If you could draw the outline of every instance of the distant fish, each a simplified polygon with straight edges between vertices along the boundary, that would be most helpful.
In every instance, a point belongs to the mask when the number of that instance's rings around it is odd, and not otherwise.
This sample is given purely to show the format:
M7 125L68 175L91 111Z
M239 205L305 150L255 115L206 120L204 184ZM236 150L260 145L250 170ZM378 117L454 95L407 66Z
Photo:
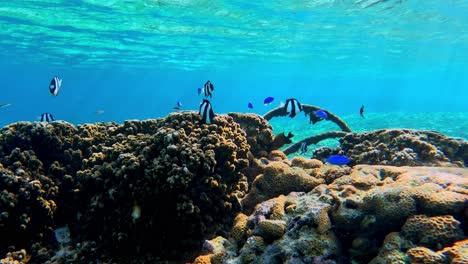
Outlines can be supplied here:
M264 105L268 105L275 100L274 99L273 97L266 97L264 100Z
M328 115L326 111L322 110L318 110L314 112L316 116L320 117L318 118L328 119Z
M360 115L363 119L364 117L364 105L362 105L360 109Z
M301 143L301 154L306 153L308 149L307 143L305 141Z
M201 88L197 88L197 92L199 96L202 92L204 90Z
M59 92L60 88L62 84L62 79L59 79L56 75L51 81L49 86L49 90L50 92L53 96L57 96Z
M175 106L171 109L179 111L182 109L182 103L179 101L177 101L176 106Z
M48 113L43 113L42 115L41 113L40 122L48 122L55 121L55 120L52 114Z
M94 113L94 114L99 115L104 113L104 110L96 110Z
M200 117L201 115L201 123L204 124L209 124L213 123L214 116L214 112L211 105L210 101L204 99L200 105L199 112Z
M250 101L248 104L248 108L251 109L255 108L254 107L252 103Z
M292 98L288 99L287 98L284 108L288 114L289 113L290 113L289 117L293 118L294 117L300 112L302 111L302 106L296 99Z
M212 93L214 90L214 86L211 82L211 81L208 80L205 84L204 87L204 93L205 97L210 97L210 98L212 97Z
M325 161L327 162L334 165L344 165L350 162L350 159L348 157L340 155L332 155Z
M0 108L5 108L10 106L13 104L7 103L3 104L0 104Z

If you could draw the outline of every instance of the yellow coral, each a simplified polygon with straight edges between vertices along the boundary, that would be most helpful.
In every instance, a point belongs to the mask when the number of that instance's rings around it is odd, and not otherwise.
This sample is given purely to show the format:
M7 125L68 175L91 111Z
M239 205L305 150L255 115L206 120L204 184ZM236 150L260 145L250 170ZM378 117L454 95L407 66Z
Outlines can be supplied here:
M233 226L231 230L231 236L237 244L239 244L244 240L246 231L247 229L247 222L248 218L247 215L243 214L244 213L240 213L235 217Z
M416 247L408 250L407 253L413 264L435 264L444 263L442 255L435 252L427 248L423 247Z
M286 231L286 223L285 221L277 220L267 220L269 219L261 221L258 223L258 227L262 236L263 237L267 239L276 239L282 237L283 235Z

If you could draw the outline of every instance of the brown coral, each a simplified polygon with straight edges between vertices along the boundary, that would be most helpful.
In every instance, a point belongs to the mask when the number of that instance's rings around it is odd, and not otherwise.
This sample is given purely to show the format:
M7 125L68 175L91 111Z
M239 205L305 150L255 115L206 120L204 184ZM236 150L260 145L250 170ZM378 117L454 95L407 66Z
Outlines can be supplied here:
M410 217L403 226L401 232L402 237L413 242L414 244L427 247L431 249L438 250L455 242L463 237L463 233L459 226L460 222L453 218L453 216L442 216L428 217L424 215L415 215Z
M295 191L309 191L316 186L324 182L324 179L317 179L307 174L303 169L295 167L291 167L281 162L272 162L265 167L264 174L257 176L253 183L252 190L243 200L244 210L248 212L257 204L268 199L282 194L285 195Z

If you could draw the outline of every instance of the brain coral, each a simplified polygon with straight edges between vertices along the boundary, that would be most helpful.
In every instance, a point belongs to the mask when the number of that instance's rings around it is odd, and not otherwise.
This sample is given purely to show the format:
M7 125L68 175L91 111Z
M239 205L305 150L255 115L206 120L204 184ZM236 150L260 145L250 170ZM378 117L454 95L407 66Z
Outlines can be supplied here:
M302 169L298 167L292 167L282 162L270 162L264 169L264 174L257 176L254 181L252 186L252 190L243 200L244 210L248 212L252 210L254 206L265 200L281 195L281 194L285 195L295 191L309 191L319 184L324 183L324 179L318 179L311 176Z
M34 256L40 248L30 251L29 247L45 229L50 236L55 225L69 224L73 241L88 245L91 250L77 256L82 262L96 257L88 252L99 250L102 256L109 254L124 260L149 251L160 259L184 259L196 248L203 239L218 231L227 230L235 214L240 211L240 199L246 194L248 185L246 177L241 171L249 166L248 155L250 150L244 130L229 116L217 115L215 124L199 125L199 114L192 112L171 114L163 119L140 121L127 121L123 124L109 123L86 124L76 127L64 122L55 122L44 125L37 123L16 123L2 129L0 139L0 162L4 167L0 180L12 188L2 192L2 201L8 202L8 208L15 208L20 214L14 219L24 219L28 235L22 238L25 244L18 244L14 234L2 237L2 251L9 245L23 246ZM5 217L9 214L3 214L1 221L7 229L20 230L22 223L12 222ZM17 204L28 204L29 199L31 206L21 209ZM29 218L34 213L41 217Z
M428 217L424 215L415 215L410 217L403 226L401 232L402 237L412 242L416 245L427 247L431 249L437 250L450 245L463 237L463 233L459 226L460 222L453 218L453 216L442 216Z

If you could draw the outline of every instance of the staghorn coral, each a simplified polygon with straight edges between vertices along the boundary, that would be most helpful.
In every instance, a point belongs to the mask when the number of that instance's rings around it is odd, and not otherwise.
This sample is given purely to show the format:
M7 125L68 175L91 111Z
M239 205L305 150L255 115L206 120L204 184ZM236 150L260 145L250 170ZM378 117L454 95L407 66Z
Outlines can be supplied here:
M389 165L402 166L452 166L463 167L468 164L468 141L461 139L457 139L448 137L433 131L422 131L403 129L384 129L370 132L358 133L349 133L340 139L340 146L336 149L321 149L314 151L314 157L323 160L327 158L331 154L345 153L351 160L350 165L359 164Z

